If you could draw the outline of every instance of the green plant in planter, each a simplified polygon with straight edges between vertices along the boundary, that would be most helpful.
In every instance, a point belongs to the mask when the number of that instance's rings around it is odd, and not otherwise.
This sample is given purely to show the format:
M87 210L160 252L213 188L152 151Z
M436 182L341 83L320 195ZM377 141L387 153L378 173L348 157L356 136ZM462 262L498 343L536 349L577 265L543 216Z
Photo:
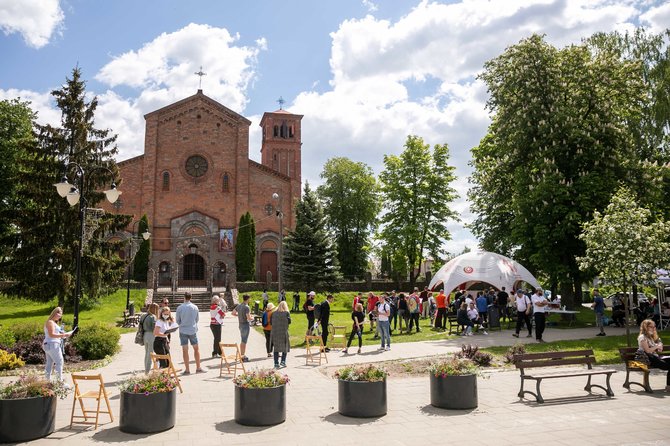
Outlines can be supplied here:
M346 381L367 382L375 382L384 381L388 375L388 372L383 368L370 364L371 365L358 366L352 365L340 369L333 375L338 379Z
M480 368L476 363L468 359L460 359L456 357L452 357L452 358L431 364L428 369L430 373L437 377L473 375L481 376Z
M123 392L147 395L157 393L170 392L178 386L175 378L159 370L153 370L148 374L135 374L120 383L119 386L120 391Z
M236 377L233 382L239 387L253 389L272 388L284 385L290 381L288 376L280 373L273 369L259 369L249 371Z
M0 383L0 399L21 399L37 397L58 397L63 400L70 392L70 388L62 381L48 381L42 376L32 373L28 373L20 376L18 380L4 385Z

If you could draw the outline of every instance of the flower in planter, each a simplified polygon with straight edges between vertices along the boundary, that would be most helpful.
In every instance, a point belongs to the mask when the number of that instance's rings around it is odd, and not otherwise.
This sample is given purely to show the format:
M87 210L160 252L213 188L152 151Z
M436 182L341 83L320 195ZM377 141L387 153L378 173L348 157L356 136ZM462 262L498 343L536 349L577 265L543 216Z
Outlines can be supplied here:
M452 357L451 359L445 360L431 364L428 369L430 373L437 377L473 375L481 375L480 369L476 363L468 359L460 359L456 357Z
M153 370L148 374L135 374L130 377L119 384L120 391L123 392L147 395L157 393L170 392L178 386L175 378L159 370Z
M0 399L22 399L36 397L58 397L63 400L69 394L70 390L63 381L53 380L55 381L47 381L44 377L33 372L21 375L17 381L9 383L5 385L0 384Z
M377 382L385 380L389 373L384 369L372 364L360 366L351 365L338 370L334 375L338 379L347 381L368 382Z
M257 389L278 387L286 384L290 381L288 376L280 373L273 369L258 369L256 370L252 370L237 376L233 381L235 385L244 388Z

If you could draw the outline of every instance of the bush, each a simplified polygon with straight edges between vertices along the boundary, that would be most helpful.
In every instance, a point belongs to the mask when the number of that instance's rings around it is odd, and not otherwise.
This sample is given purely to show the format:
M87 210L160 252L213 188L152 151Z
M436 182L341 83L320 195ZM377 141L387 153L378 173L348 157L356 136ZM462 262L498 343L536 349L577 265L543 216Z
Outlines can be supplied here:
M24 341L20 341L15 344L13 348L10 349L10 352L15 354L21 358L26 364L45 364L46 358L42 345L44 340L44 334L39 334L28 340Z
M18 342L22 342L29 341L39 334L43 334L44 330L43 323L36 321L32 321L30 322L23 322L16 324L11 327L11 331L13 332L15 341Z
M19 358L18 358L16 354L7 352L7 351L0 349L0 370L11 370L22 367L26 364Z
M354 365L345 367L338 370L334 376L338 379L346 381L369 382L375 382L384 381L388 374L386 370L373 364L358 366Z
M78 333L73 338L72 343L83 359L90 360L102 359L117 352L119 347L120 334L117 330L100 323L95 323L87 326L82 326Z
M491 354L479 351L479 346L467 345L463 344L461 351L454 354L455 358L468 359L472 361L476 364L483 367L490 366L493 358Z
M7 350L14 346L16 341L13 333L11 330L0 327L0 347Z
M508 349L504 357L504 361L507 363L513 363L515 354L524 354L526 353L526 349L524 345L525 344L517 343Z
M459 359L456 353L452 358L431 364L428 369L430 373L437 377L475 375L479 374L479 370L477 365L473 360L467 359Z

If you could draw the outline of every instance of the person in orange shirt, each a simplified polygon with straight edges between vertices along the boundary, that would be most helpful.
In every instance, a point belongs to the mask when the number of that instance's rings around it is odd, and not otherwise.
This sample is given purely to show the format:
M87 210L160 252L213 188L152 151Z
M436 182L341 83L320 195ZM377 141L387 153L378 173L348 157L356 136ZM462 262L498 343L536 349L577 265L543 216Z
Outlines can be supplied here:
M447 307L449 304L449 299L444 293L444 289L441 289L440 292L436 298L437 312L435 324L435 328L442 329L442 330L446 329L446 325L447 317L446 318L447 311Z

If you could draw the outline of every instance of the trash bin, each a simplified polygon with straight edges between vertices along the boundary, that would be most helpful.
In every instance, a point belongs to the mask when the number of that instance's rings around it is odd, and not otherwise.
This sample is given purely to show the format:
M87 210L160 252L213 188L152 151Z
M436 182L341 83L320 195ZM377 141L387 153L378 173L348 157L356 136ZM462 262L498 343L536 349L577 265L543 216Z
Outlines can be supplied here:
M488 323L489 329L501 329L500 318L499 308L495 305L491 305L487 307L488 319Z
M253 312L253 314L260 314L259 311L260 302L258 301L254 301Z
M135 310L134 303L135 302L131 301L129 303L128 310L127 308L129 316L134 316Z

